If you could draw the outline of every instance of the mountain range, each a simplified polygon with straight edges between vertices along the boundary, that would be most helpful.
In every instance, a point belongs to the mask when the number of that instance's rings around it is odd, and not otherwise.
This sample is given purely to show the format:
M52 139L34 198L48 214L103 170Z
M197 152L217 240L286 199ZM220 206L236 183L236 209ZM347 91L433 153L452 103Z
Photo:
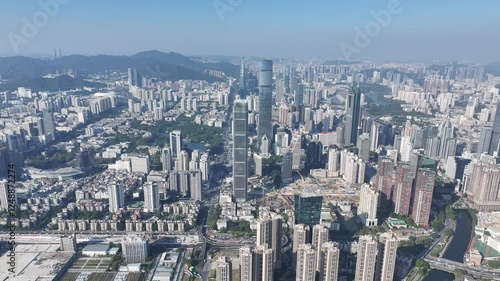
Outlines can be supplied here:
M84 78L91 74L102 73L106 71L115 71L126 72L128 68L137 68L143 77L156 78L163 80L180 80L184 79L205 80L212 82L220 79L206 73L205 70L223 71L227 76L237 77L239 72L239 66L226 62L204 63L175 52L164 53L159 51L144 51L131 56L98 55L94 56L71 55L49 60L18 56L0 58L0 76L9 82L0 85L0 90L12 90L23 86L38 85L39 88L31 90L54 90L46 89L43 76L47 74L69 69L75 70ZM69 86L74 87L93 86L92 82L81 79L66 76L60 79L48 78L54 81L64 81L63 87L59 87L62 91ZM51 81L52 87L57 87L55 83Z

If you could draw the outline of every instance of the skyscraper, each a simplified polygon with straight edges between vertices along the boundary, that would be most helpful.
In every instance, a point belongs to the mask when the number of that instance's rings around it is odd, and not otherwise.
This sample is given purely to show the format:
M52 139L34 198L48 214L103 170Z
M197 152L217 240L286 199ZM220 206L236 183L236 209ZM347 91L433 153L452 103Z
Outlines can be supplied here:
M317 257L316 251L311 244L303 244L298 247L297 254L296 278L296 281L314 281L316 276L316 255Z
M201 201L202 199L202 175L201 170L191 170L193 171L189 171L189 181L190 197L191 199Z
M239 252L240 264L240 280L243 281L253 281L252 275L253 273L253 256L252 249L249 247L242 247L244 248L240 248Z
M189 169L189 155L187 151L183 150L177 155L177 162L176 170L179 171L188 171Z
M389 157L379 157L378 162L377 169L377 173L374 182L375 182L375 186L380 193L379 200L379 207L384 207L384 208L392 210L393 186L394 172L394 160Z
M244 98L246 95L246 70L243 58L242 58L240 70L240 77L239 84L240 92L239 90L240 96L240 98Z
M492 140L493 128L491 127L485 126L480 128L480 135L477 150L477 152L480 156L480 154L485 153L489 154L491 141Z
M274 271L273 254L273 250L269 248L267 244L258 245L254 251L252 266L252 281L274 281Z
M170 149L166 148L164 148L162 149L161 158L162 170L165 171L171 171L172 169L172 164L171 153Z
M338 276L339 258L340 253L339 249L335 243L331 242L327 242L321 246L320 265L321 263L320 269L319 280L322 281L338 280Z
M377 265L376 272L376 280L385 281L392 281L394 278L396 258L398 245L398 241L396 237L389 233L382 233L379 238L379 245Z
M282 235L282 220L281 216L274 214L266 213L260 214L261 218L257 222L257 239L256 244L257 246L265 244L273 250L273 263L275 268L281 268L281 257Z
M158 211L160 205L159 194L159 190L158 185L154 184L151 182L147 182L144 187L144 211L147 212L154 212Z
M60 251L75 252L77 249L76 235L71 235L69 236L61 236L60 241Z
M128 71L128 85L130 86L134 86L141 87L142 85L142 78L137 68L129 68Z
M396 168L394 188L394 213L404 216L408 216L410 210L412 190L413 185L414 173L414 168L411 164L407 163L398 163Z
M320 223L321 210L323 197L321 196L304 196L297 193L294 197L294 208L295 224L303 224L311 226L315 225Z
M454 131L455 127L454 126L449 119L447 119L441 124L440 125L438 131L438 136L440 139L440 144L439 155L441 159L446 159L446 151L447 153L446 147L448 139L450 139L454 137Z
M175 131L170 132L170 142L171 156L174 157L178 157L178 156L182 150L182 136L181 131L177 130L173 130Z
M369 226L376 226L378 221L377 218L377 211L379 199L379 192L368 184L364 184L361 186L360 197L360 203L358 209L358 215L364 225Z
M358 242L357 260L356 264L355 277L355 281L374 281L374 276L377 258L378 243L373 236L367 235L365 236L360 236Z
M370 138L368 133L367 133L360 135L358 138L357 146L358 150L358 157L364 161L365 163L369 162L370 154Z
M415 182L414 197L412 207L412 218L417 225L426 227L428 226L430 213L432 202L432 198L434 187L435 176L435 172L429 169L418 169Z
M246 101L242 100L238 100L234 102L233 117L233 126L232 130L233 134L233 149L232 153L233 157L233 196L236 201L246 201L247 191L248 169L247 162L248 164L248 146L247 142L248 138L247 134L248 114L248 106Z
M322 245L328 241L328 229L326 228L322 225L315 225L314 227L313 225L312 236L312 244L317 253L316 262L316 271L320 273L321 267L321 251Z
M109 197L109 211L113 213L117 211L120 208L124 206L124 195L123 186L120 184L115 183L110 185L108 189Z
M293 159L293 153L290 151L289 151L283 155L282 162L282 175L281 173L282 180L284 183L288 183L292 181L293 181L292 173Z
M128 236L122 243L122 251L127 263L141 263L145 262L148 256L148 242L142 238L133 236Z
M232 274L231 263L226 260L226 257L222 256L217 259L216 278L217 281L231 281L232 279Z
M359 122L360 120L360 102L361 94L358 86L356 90L353 85L350 91L346 98L346 103L345 107L346 111L345 119L344 140L344 145L356 145L357 143Z
M308 240L310 229L310 227L303 224L295 224L293 230L293 239L292 243L293 245L292 249L293 259L293 265L295 268L296 264L296 256L299 245L306 244Z
M477 163L472 162L472 174L470 178L470 187L466 191L470 199L474 203L473 207L477 210L485 212L492 211L500 211L500 200L498 197L500 190L500 165L493 163L489 163L485 161L482 161Z
M270 60L260 60L259 81L259 117L257 130L258 134L258 141L261 142L266 135L269 142L273 137L272 118L272 98L273 76L273 62ZM270 151L261 151L261 153L267 153Z
M495 115L492 128L492 135L489 150L489 154L493 156L498 156L498 151L500 140L500 103L497 103L496 112L495 110Z
M49 139L48 142L55 140L55 136L53 116L51 112L47 109L45 109L42 111L43 121L43 134Z

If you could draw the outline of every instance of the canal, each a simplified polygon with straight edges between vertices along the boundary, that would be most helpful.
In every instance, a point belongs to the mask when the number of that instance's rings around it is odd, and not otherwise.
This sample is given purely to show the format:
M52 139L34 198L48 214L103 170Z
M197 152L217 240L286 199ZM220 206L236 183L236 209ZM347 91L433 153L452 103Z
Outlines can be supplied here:
M443 258L458 262L463 263L464 254L465 254L468 248L470 242L472 231L472 220L467 210L458 210L455 212L456 216L456 227L454 235L452 240L443 257ZM450 281L454 280L454 275L443 271L435 270L431 270L428 275L424 279L424 281Z

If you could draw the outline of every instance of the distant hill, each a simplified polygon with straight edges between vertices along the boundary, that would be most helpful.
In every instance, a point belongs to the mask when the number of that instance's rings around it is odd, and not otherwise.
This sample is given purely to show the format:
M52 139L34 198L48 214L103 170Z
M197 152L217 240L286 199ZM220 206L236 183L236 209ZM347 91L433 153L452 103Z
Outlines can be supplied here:
M142 75L149 78L153 77L165 80L198 79L203 79L209 81L215 81L219 79L204 73L208 69L212 70L223 71L227 76L238 77L239 73L239 66L227 62L207 63L199 62L176 52L165 53L158 51L144 51L131 56L120 56L102 55L92 56L72 55L63 57L53 60L44 60L19 56L15 57L8 57L0 58L0 74L5 79L9 80L9 83L0 86L11 85L27 86L26 82L49 73L54 73L58 70L71 69L78 70L79 74L85 75L104 72L106 70L125 71L129 68L134 67L138 68ZM49 86L54 82L31 82L36 85ZM83 81L74 82L78 84Z
M485 70L486 73L493 74L495 76L500 76L500 62L494 62L486 65Z
M13 90L17 89L19 87L25 87L30 88L34 91L51 91L68 90L85 87L100 88L106 87L106 85L102 83L98 83L92 82L78 78L74 78L64 75L53 78L47 78L39 77L23 81L24 82L9 82L4 84L0 84L0 91Z

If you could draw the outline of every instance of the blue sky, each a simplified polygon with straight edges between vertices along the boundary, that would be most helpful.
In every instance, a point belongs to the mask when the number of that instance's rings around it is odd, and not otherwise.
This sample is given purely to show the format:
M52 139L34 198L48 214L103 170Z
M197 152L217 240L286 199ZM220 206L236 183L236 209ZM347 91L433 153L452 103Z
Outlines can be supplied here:
M357 51L349 58L387 59L429 61L438 60L479 61L500 61L500 1L490 0L475 1L445 0L360 0L356 1L240 0L165 0L159 1L103 0L1 0L0 5L0 55L22 55L51 54L53 48L61 48L64 54L122 54L127 55L146 50L174 51L189 55L237 55L273 57L309 57L344 58L345 54L340 47L342 43L355 47ZM354 44L356 26L361 30L374 21L373 12L387 11L390 1L396 1L401 8L400 12L392 14L388 25L379 29L365 47ZM68 2L59 6L59 11L48 18L47 24L39 28L30 39L23 35L24 18L33 23L33 16L44 13L40 3L55 1ZM13 37L18 38L17 51L11 42ZM216 5L227 10L217 12Z

